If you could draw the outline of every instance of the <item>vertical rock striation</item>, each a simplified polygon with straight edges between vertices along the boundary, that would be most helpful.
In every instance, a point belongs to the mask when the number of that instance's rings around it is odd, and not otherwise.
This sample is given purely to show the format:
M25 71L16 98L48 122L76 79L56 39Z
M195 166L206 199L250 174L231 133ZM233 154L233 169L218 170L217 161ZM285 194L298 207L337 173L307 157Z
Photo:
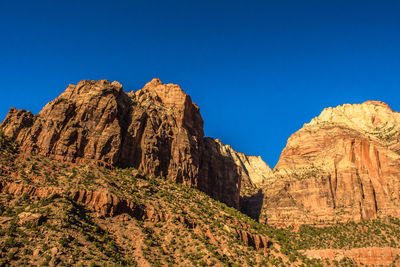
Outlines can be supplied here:
M290 137L272 176L268 178L264 190L265 194L264 205L261 219L277 225L288 225L308 223L328 224L327 223L358 221L376 218L380 216L390 216L400 217L400 213L397 208L400 204L400 155L398 150L400 143L400 114L391 110L387 104L375 101L369 101L362 104L346 105L326 109L316 118Z

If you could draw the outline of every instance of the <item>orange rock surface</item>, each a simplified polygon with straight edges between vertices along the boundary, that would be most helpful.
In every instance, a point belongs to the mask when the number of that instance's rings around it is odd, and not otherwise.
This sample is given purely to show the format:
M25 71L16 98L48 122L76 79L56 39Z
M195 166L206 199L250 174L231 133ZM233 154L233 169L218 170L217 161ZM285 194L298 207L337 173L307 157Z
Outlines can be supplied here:
M264 187L265 197L261 219L277 225L288 225L310 223L325 224L339 222L357 221L391 215L400 218L400 156L398 148L400 141L400 114L394 111L387 105L381 102L369 101L362 104L348 105L325 109L320 115L290 137L271 176L265 180Z

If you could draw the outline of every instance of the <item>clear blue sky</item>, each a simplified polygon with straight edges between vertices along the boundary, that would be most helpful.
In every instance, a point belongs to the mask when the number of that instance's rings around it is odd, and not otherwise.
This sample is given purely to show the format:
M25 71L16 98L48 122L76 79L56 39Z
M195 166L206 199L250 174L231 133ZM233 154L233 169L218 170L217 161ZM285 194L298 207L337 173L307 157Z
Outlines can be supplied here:
M274 166L289 136L321 112L324 107L348 103L356 103L371 99L385 101L394 109L400 111L400 1L353 1L349 0L313 1L284 0L268 1L148 1L103 1L99 0L33 1L0 1L0 76L1 80L0 121L4 118L10 106L25 108L37 114L43 105L60 94L68 84L84 79L107 79L120 81L128 91L140 88L153 77L159 77L162 81L180 84L200 107L205 124L206 136L217 137L237 150L248 154L261 155L266 162Z

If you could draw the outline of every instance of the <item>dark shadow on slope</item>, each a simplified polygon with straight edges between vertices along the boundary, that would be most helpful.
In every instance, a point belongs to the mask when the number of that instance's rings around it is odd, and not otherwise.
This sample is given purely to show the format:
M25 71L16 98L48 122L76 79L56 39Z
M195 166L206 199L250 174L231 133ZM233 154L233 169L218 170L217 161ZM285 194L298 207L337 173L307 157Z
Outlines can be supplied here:
M213 198L222 202L223 202L229 206L239 209L239 203L240 201L239 196L241 179L239 168L231 157L225 156L221 150L221 146L213 139L208 137L203 139L203 152L201 156L199 177L197 186L201 191L205 192Z
M259 190L256 194L249 196L242 196L240 199L240 208L241 212L258 221L260 216L263 204L264 195L261 189L259 189Z

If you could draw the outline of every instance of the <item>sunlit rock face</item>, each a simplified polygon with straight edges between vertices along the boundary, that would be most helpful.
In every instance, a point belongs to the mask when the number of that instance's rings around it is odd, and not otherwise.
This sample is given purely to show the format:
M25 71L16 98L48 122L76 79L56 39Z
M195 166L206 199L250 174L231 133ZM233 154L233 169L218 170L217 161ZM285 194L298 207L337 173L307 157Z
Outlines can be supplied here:
M400 114L394 111L385 103L374 101L369 101L364 103L351 105L347 104L333 108L327 108L316 118L290 137L283 151L271 177L267 179L264 188L265 197L261 216L261 220L277 225L297 225L305 223L327 224L337 222L357 221L391 215L400 218L399 206L400 199Z
M21 150L27 153L34 153L51 157L64 161L82 163L94 163L99 165L136 168L150 175L167 177L172 180L191 186L198 187L215 198L235 207L239 207L240 179L239 169L231 158L225 156L217 144L214 149L207 149L213 141L204 138L203 123L198 106L192 102L190 97L176 84L164 84L158 79L153 79L140 90L134 92L124 93L121 83L104 80L97 81L85 80L75 85L69 85L61 95L46 105L38 115L34 115L28 111L11 109L0 127L6 136L16 139L21 145Z

